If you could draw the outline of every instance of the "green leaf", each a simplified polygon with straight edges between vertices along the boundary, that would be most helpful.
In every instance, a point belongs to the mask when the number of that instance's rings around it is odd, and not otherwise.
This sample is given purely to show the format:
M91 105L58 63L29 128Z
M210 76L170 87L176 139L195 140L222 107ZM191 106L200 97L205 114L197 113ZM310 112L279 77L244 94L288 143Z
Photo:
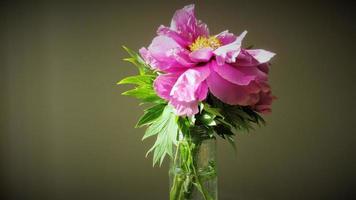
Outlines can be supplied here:
M199 118L198 118L200 122L206 126L215 126L216 124L216 122L214 120L216 116L216 115L206 112L202 113L200 116L199 114Z
M152 136L157 135L156 141L152 147L149 150L146 155L153 151L153 165L159 162L161 166L164 159L167 154L172 158L173 150L173 144L177 144L177 139L176 141L178 130L178 126L176 122L176 117L172 110L171 106L167 105L164 109L162 115L154 121L152 123L147 129L145 134L143 140L147 138Z
M230 144L234 150L235 154L237 151L236 144L233 137L231 136L227 136L227 139Z
M213 114L217 116L219 116L223 118L225 117L221 114L221 109L218 108L214 108L209 105L210 104L204 103L203 106L204 104L203 108L205 111L211 114Z
M191 126L194 126L196 121L196 119L195 115L191 115L193 116L188 117L189 122Z
M177 123L180 131L182 132L184 136L186 136L190 135L190 123L188 118L186 117L178 117L177 119Z
M258 124L265 126L266 124L266 122L260 115L256 113L257 115L256 114Z
M249 107L246 107L242 108L244 112L248 114L250 117L250 121L251 121L259 125L265 125L266 123L264 119L255 111L249 108Z
M151 86L152 85L154 80L156 76L150 75L139 75L135 76L130 76L123 79L116 84L130 84L143 85L147 85Z
M229 105L222 102L218 99L212 95L209 95L208 99L208 103L212 106L211 107L220 109L220 111L219 111L224 118L219 122L225 123L225 122L230 125L236 130L241 131L245 131L249 132L249 131L254 129L253 124L259 125L264 124L264 121L262 117L255 111L250 107L248 106ZM216 120L220 120L220 118L216 118Z
M216 134L225 139L225 135L228 136L233 136L234 134L231 129L230 127L229 129L229 127L222 124L218 124L218 125L214 127L214 130Z
M165 102L160 98L158 97L153 89L154 88L148 87L138 87L133 89L122 93L122 95L131 96L144 101L147 102Z
M165 102L165 101L157 96L156 93L153 88L153 83L158 74L152 71L150 68L137 53L124 46L123 47L128 53L131 57L129 58L123 59L134 64L139 68L140 74L141 75L131 76L127 77L118 82L117 84L133 84L137 85L136 88L130 90L123 93L122 94L127 96L131 96L139 99L145 102L150 102L161 103Z
M161 116L166 105L165 103L163 104L157 104L149 108L144 111L144 115L140 117L139 121L138 122L135 127L137 128L142 126L147 125L151 123L159 117Z
M220 124L230 129L234 127L229 123L227 122L223 119L217 118L216 121Z
M148 74L152 74L153 71L150 68L140 56L139 54L138 54L134 51L124 46L122 46L125 50L131 57L130 58L126 58L123 60L129 62L133 64L137 67L138 67L140 75Z

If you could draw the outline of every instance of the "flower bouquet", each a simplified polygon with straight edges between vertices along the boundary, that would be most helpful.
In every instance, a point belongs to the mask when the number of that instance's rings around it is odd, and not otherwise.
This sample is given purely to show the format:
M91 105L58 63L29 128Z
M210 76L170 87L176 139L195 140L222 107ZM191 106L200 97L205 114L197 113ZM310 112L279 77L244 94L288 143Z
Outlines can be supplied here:
M170 200L196 199L217 200L216 140L219 137L226 140L235 147L233 136L239 131L248 131L255 125L266 124L260 113L269 113L271 109L271 103L275 97L271 93L271 89L268 83L269 61L276 54L260 49L242 48L241 43L247 32L242 32L238 37L226 30L216 35L210 35L207 25L196 19L194 12L194 5L189 5L175 12L169 28L162 25L157 29L157 35L149 46L140 49L139 54L125 47L130 57L123 59L138 67L139 74L125 78L117 84L136 84L135 88L123 93L125 95L134 97L149 105L135 127L147 127L143 139L156 136L156 140L154 144L148 151L146 156L151 153L153 154L153 165L157 164L161 165L166 156L172 160L169 172L170 180Z

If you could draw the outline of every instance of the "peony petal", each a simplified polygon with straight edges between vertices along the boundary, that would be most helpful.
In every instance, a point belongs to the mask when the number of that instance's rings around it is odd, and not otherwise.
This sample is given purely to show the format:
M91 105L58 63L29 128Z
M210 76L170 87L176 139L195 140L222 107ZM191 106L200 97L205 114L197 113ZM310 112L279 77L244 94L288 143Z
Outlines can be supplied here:
M173 106L175 114L179 116L192 116L198 113L199 111L198 104L200 103L197 101L186 102L184 101L179 101L174 99L169 102L171 106Z
M236 63L237 65L242 66L256 66L261 65L260 70L266 73L268 73L268 61L276 54L271 52L259 49L254 50L242 49L241 50L241 51L237 58Z
M183 37L175 31L170 29L169 27L166 27L162 25L158 28L157 33L159 35L164 35L169 37L173 39L179 44L183 47L188 47L191 43L191 41L185 40L184 37Z
M200 97L197 97L196 91L197 91L201 83L209 76L210 72L208 65L201 67L197 67L189 69L182 74L174 85L170 93L171 97L179 101L183 101L188 102L195 101Z
M155 79L154 84L154 88L158 96L164 99L169 100L171 99L170 94L171 90L178 78L179 78L180 74L176 73L174 74L164 74L160 75Z
M247 49L241 49L240 53L237 58L235 63L234 64L234 65L239 66L253 67L259 65L259 62L252 56L245 50Z
M220 47L215 50L214 53L216 56L216 60L219 66L220 65L221 65L225 63L225 62L229 63L233 63L236 62L236 59L240 52L241 48L241 43L243 39L247 33L247 31L245 31L238 37L237 37L235 41L226 45Z
M258 69L267 74L269 73L269 68L270 64L268 63L263 63L265 64L261 64L257 66Z
M205 100L207 96L208 92L208 87L206 81L202 81L204 82L201 82L197 89L195 93L196 93L197 100L192 101L188 102L184 101L179 101L175 99L171 99L170 104L174 107L175 113L176 115L181 116L192 116L198 113L199 111L199 107L198 109L199 102Z
M267 63L270 59L276 55L275 53L271 52L261 49L253 49L249 50L246 50L249 54L255 58L259 63L260 64Z
M254 107L254 109L258 112L265 114L267 114L271 112L271 106L274 99L277 99L271 93L270 89L269 91L265 92L261 92L260 94L260 98L258 102Z
M224 64L220 66L219 66L214 62L211 63L211 64L214 71L218 73L221 77L230 82L239 85L247 85L251 83L251 81L257 80L262 81L266 81L267 79L267 75L261 71L256 67L247 67L233 66L229 64Z
M208 92L208 86L206 82L207 81L202 81L204 82L201 82L196 91L196 96L199 101L202 101L206 99Z
M185 68L193 67L196 63L191 62L189 56L189 51L181 47L176 41L169 37L161 35L154 38L152 42L148 48L148 50L142 49L140 54L144 57L145 61L153 67L165 72L170 72L181 71Z
M270 85L266 82L260 82L258 83L260 88L261 88L261 91L266 93L270 91Z
M142 57L147 64L154 69L156 69L158 65L157 61L145 47L141 47L143 48L139 49L139 52Z
M163 59L167 57L167 52L168 52L173 49L180 48L180 45L171 38L166 36L156 36L153 40L148 49L152 55L158 59L160 58L164 58Z
M226 30L222 32L217 35L216 36L223 45L226 45L231 43L235 41L238 38L233 34L228 32L228 30Z
M196 19L194 11L194 4L186 6L185 7L181 9L176 11L172 19L170 29L176 32L183 38L191 43L199 36L209 36L209 31L207 27L207 25Z
M197 50L190 53L189 56L192 61L197 62L206 62L210 60L213 55L213 50L210 48L203 48L198 50Z
M170 59L175 60L177 63L178 64L173 67L180 68L185 68L192 67L197 64L193 62L192 62L190 58L190 53L188 50L180 48L176 48L171 50L168 55Z
M226 80L213 70L211 70L211 72L208 78L207 77L207 82L210 92L219 99L225 103L232 105L242 105L240 106L254 105L258 100L258 95L255 94L256 90L251 90L251 88L246 86L242 86L234 84Z

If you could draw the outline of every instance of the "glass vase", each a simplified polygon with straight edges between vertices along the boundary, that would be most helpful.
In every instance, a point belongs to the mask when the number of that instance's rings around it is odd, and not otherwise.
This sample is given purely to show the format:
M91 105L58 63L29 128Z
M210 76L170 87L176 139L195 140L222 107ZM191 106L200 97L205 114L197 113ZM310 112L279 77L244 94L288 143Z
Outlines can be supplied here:
M170 200L217 200L218 195L217 180L216 157L216 139L208 137L203 138L201 137L181 137L177 145L174 150L174 156L171 162L169 171L170 185Z

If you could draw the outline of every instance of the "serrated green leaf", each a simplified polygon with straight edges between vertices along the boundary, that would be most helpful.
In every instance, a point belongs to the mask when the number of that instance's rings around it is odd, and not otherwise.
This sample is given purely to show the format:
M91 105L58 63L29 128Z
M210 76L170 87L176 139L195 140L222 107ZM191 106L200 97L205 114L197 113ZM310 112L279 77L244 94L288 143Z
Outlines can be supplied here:
M129 62L133 64L137 67L138 67L140 75L147 74L152 74L153 71L150 68L141 57L139 54L134 51L130 49L125 46L122 46L125 50L131 57L130 58L126 58L123 60Z
M234 150L235 154L237 151L236 144L233 137L231 136L227 136L227 139L230 144Z
M266 121L258 114L256 115L257 117L258 124L262 124L264 127L266 125Z
M190 135L190 123L188 118L184 117L178 117L177 119L177 123L180 131L182 132L184 136L186 136Z
M211 138L215 137L214 136L214 131L213 127L209 127L211 126L205 128L207 128L207 135Z
M130 84L143 85L141 86L147 85L151 86L152 85L155 78L155 76L151 75L139 75L135 76L130 76L123 79L116 84Z
M148 87L138 87L133 89L122 93L122 95L131 96L146 102L162 102L163 100L157 96L153 89Z
M153 165L159 162L161 165L166 155L173 156L173 144L177 143L176 139L178 131L178 126L176 122L176 117L172 110L171 106L167 105L164 109L162 115L156 120L148 127L144 136L143 140L151 136L157 135L156 141L152 147L149 150L146 155L153 151Z
M188 117L189 122L191 126L194 126L196 121L196 119L195 115L191 115L193 116Z
M259 116L256 112L249 107L245 106L246 107L235 105L237 106L228 105L222 102L216 98L214 97L210 97L214 107L221 109L220 113L224 116L224 120L220 122L226 122L232 126L236 130L249 132L249 131L254 129L252 124L256 124L258 125L264 121L257 116ZM215 120L220 119L219 117Z
M218 125L214 127L214 130L216 134L225 139L225 135L228 136L233 136L234 134L231 129L230 127L229 129L229 127L222 124L218 124Z
M203 106L204 104L203 109L207 112L213 114L220 117L224 118L224 117L221 113L221 109L218 108L214 108L209 105L210 104L204 103Z
M255 111L247 107L243 108L243 111L247 113L250 117L250 121L251 121L259 125L265 125L265 120Z
M204 103L202 102L200 102L198 106L199 112L199 114L203 112L202 111L204 110Z
M215 126L216 124L216 122L214 120L216 116L216 115L206 112L205 112L200 115L199 116L199 121L206 126Z
M137 128L142 126L147 125L151 123L159 117L161 116L166 105L165 103L163 104L157 104L149 108L144 111L144 115L140 117L139 121L138 122L135 127Z
M145 134L142 139L143 140L149 137L157 134L163 129L167 126L167 123L170 118L169 107L170 106L165 106L160 117L156 120L146 129Z
M218 118L215 120L220 124L230 129L234 126L229 123L224 120L226 119L222 119Z
M123 45L122 48L123 46L123 48L131 57L136 58L140 58L140 56L134 51ZM142 59L140 60L143 62L144 62Z
M243 109L238 108L234 108L234 113L235 111L237 116L238 115L242 120L246 120L247 122L247 120L252 121L254 120L254 117L245 112Z

